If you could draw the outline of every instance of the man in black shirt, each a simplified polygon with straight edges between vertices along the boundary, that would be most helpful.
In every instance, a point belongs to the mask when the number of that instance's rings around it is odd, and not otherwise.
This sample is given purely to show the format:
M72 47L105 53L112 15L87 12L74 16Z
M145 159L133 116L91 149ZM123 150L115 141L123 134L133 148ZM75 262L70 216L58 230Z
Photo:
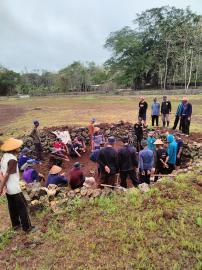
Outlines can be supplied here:
M124 146L118 151L118 158L120 174L121 182L121 186L125 188L127 188L127 184L126 180L128 175L132 181L134 186L135 186L136 188L139 183L136 174L135 168L139 167L138 166L138 163L136 157L136 151L135 147L131 146L129 146L128 141L129 143L129 139L127 136L123 138L123 142Z
M156 165L155 174L160 174L165 175L163 174L168 174L168 167L169 167L167 163L169 158L168 153L167 155L167 150L163 148L163 144L162 140L158 139L153 143L155 144L157 149L156 150ZM154 181L156 181L158 180L158 176L155 176Z
M142 150L141 142L143 138L143 127L141 122L141 118L138 118L138 122L134 124L134 132L136 136L137 149L138 153L141 149Z
M139 108L139 115L138 115L143 121L145 127L146 125L146 113L148 106L147 102L145 101L144 97L140 97Z
M114 186L116 182L116 174L118 174L118 155L114 148L115 140L116 139L112 136L108 138L108 142L107 146L101 149L98 156L97 163L98 163L100 167L101 177L101 184L106 184Z
M171 103L172 102L168 101L166 96L163 96L163 100L161 106L161 113L162 117L163 127L165 127L167 121L167 127L169 127L169 115L171 112Z

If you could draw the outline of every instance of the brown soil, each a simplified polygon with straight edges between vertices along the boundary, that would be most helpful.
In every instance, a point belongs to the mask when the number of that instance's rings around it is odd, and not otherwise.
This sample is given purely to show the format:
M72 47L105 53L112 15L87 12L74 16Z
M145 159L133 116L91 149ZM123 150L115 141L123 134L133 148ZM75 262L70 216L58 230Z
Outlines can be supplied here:
M18 106L12 105L4 105L0 104L0 122L2 126L5 124L7 124L12 121L19 116L23 114L24 110L23 108Z

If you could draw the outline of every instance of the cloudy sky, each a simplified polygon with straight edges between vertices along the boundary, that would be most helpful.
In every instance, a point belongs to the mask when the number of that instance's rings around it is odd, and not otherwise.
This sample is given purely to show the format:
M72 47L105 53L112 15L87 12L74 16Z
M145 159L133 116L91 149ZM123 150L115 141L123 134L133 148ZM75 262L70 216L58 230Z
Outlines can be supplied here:
M0 0L0 64L14 70L18 71L40 69L45 69L55 71L69 64L75 60L79 60L83 62L90 61L94 61L99 64L103 63L109 56L110 52L103 48L106 39L110 32L115 31L126 25L132 25L132 21L136 14L149 8L159 7L163 5L173 5L180 8L184 8L189 5L193 11L202 14L202 0L129 0Z

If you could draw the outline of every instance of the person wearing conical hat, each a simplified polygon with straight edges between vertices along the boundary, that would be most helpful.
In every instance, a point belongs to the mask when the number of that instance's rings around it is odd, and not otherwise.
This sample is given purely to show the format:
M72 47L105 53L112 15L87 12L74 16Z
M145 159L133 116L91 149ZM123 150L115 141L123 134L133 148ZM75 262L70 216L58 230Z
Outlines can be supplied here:
M47 181L46 186L47 188L49 184L54 184L60 186L66 186L68 185L68 181L66 177L61 173L62 169L62 168L56 165L53 165L49 172L48 178Z
M161 139L157 139L154 143L156 146L156 161L155 174L160 174L165 175L163 174L168 174L168 167L169 167L167 163L169 159L169 157L167 151L163 146L164 143L163 142ZM154 181L156 181L158 180L158 176L155 176Z
M3 192L4 188L6 188L6 195L8 203L8 207L11 220L13 229L16 230L21 227L27 233L35 228L31 225L30 219L28 214L27 205L26 201L21 190L19 181L20 179L17 159L17 155L19 150L23 143L23 141L18 139L10 138L2 144L0 149L4 152L3 156L1 160L0 179L0 196Z

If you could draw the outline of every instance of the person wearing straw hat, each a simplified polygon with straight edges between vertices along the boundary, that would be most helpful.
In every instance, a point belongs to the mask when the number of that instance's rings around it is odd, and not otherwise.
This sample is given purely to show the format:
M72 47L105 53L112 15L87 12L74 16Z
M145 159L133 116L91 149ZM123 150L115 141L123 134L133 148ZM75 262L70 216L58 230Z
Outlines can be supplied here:
M148 144L146 140L142 140L141 144L144 149L139 152L139 174L141 183L145 183L150 184L150 180L151 172L153 168L154 162L154 154L152 150L148 149Z
M157 181L158 179L158 174L162 174L163 175L168 174L168 167L169 167L167 163L169 159L169 157L166 149L164 149L163 144L164 144L162 140L161 139L157 139L154 143L156 146L156 163L155 174L157 174L154 179L154 181Z
M66 177L65 178L64 174L65 173L61 174L62 168L56 165L53 165L49 172L48 178L46 183L46 187L48 187L49 184L54 184L58 186L66 186L68 185L68 181Z
M23 141L18 139L10 138L2 144L0 149L4 152L3 156L1 160L1 171L0 192L0 196L3 192L4 188L6 188L6 195L8 203L8 207L11 220L13 229L16 230L22 226L22 228L25 232L29 232L35 229L31 224L30 219L28 214L27 205L26 201L20 187L20 182L19 184L20 179L18 166L17 159L17 155L19 148L23 145Z
M85 178L83 172L81 168L81 164L79 162L75 162L77 163L74 163L73 167L70 171L69 176L70 176L69 181L70 186L73 190L74 189L82 187L85 180Z
M43 160L42 155L43 150L42 147L41 143L40 136L38 128L39 126L39 122L38 120L34 120L33 122L34 126L30 135L30 137L32 137L35 148L36 155L38 160Z

